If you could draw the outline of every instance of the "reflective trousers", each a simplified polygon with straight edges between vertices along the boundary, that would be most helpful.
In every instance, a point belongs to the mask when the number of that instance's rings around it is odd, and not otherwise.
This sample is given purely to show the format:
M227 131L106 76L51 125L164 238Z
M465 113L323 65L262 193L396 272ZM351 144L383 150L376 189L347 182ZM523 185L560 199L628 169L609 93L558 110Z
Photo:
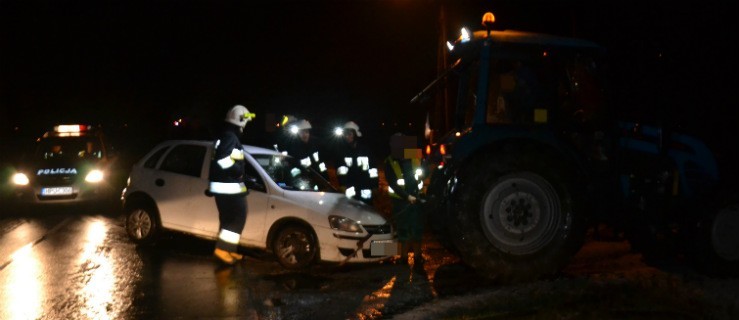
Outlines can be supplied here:
M215 248L217 248L231 252L236 252L237 250L240 237L245 225L248 207L245 194L229 195L216 194L214 196L219 215L219 233Z

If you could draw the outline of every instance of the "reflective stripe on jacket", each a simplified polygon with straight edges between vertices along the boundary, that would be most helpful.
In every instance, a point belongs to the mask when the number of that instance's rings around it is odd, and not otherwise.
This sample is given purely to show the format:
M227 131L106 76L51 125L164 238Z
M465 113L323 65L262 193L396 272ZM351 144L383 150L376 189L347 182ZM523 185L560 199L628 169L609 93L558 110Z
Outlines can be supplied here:
M419 191L423 189L423 179L417 172L420 168L420 162L414 158L405 166L409 165L408 170L404 172L400 162L392 157L388 157L385 161L386 165L386 178L388 185L388 193L390 197L404 200L408 198L408 195L417 195Z

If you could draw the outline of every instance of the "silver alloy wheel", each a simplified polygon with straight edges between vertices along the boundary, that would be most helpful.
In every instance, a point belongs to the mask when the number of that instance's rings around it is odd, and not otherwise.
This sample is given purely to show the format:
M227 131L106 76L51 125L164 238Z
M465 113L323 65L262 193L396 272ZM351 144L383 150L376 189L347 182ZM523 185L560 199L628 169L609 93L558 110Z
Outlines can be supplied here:
M523 255L537 252L552 242L560 226L563 214L558 195L549 182L539 175L529 172L509 174L501 177L484 195L480 213L480 219L485 236L496 248L506 253L517 255Z
M315 254L315 245L310 234L303 227L290 227L281 232L276 240L275 252L281 262L287 267L299 268L307 265L311 263Z
M152 218L148 211L141 208L137 208L129 213L127 225L128 234L132 237L138 240L142 240L150 236L152 228Z

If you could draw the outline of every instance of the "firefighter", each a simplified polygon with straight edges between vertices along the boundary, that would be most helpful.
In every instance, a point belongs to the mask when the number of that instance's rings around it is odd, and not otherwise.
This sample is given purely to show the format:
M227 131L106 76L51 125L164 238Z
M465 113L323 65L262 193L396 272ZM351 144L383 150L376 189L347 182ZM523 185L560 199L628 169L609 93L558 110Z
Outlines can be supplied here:
M303 119L293 123L286 128L292 135L297 136L287 146L286 150L289 155L298 159L303 166L312 168L323 176L327 181L329 178L327 168L320 151L320 145L316 139L311 134L312 125L308 120Z
M275 150L285 153L288 146L293 142L295 135L291 133L290 128L294 127L298 120L295 116L287 114L283 115L278 125L281 129L276 131L276 137L274 141L274 146Z
M421 152L417 147L416 137L406 136L398 133L390 137L390 154L385 160L385 175L388 185L388 193L391 199L392 211L392 218L395 223L397 234L401 247L400 264L408 264L409 251L413 251L414 267L421 267L424 261L421 251L422 238L425 223L422 211L419 206L420 199L419 195L423 189L424 171L420 162Z
M214 252L214 256L222 262L229 265L243 259L243 255L237 253L238 246L243 229L245 225L248 207L246 199L247 189L244 183L245 160L240 138L247 123L253 119L255 115L242 105L236 105L227 112L222 130L214 142L214 154L210 165L209 192L214 196L219 215L219 232Z
M377 188L378 184L378 170L371 164L372 157L369 148L357 139L363 136L358 126L354 121L349 121L343 127L341 132L343 137L344 143L339 147L335 161L336 174L341 188L349 198L357 199L371 205L372 203L373 189Z

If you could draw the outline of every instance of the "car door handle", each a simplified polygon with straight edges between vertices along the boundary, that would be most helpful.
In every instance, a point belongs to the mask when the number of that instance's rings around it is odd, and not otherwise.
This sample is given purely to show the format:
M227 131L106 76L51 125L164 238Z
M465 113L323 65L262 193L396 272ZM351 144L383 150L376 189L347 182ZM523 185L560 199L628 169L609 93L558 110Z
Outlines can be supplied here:
M165 185L165 181L162 179L156 179L155 181L155 185L160 187Z

